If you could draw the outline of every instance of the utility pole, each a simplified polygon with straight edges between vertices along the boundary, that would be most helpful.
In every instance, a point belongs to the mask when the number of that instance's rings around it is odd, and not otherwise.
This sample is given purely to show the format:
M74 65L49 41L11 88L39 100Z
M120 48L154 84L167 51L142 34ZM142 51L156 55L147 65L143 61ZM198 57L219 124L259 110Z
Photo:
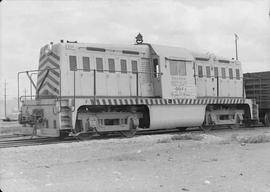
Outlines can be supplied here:
M24 98L26 102L26 93L27 91L25 87L24 92L25 98Z
M5 79L4 88L4 100L5 112L4 110L5 114L5 119L7 117L6 112L6 95L7 97L6 92L6 81Z
M238 60L238 49L237 42L239 38L237 34L235 32L234 36L235 34L235 41L236 55L236 60Z

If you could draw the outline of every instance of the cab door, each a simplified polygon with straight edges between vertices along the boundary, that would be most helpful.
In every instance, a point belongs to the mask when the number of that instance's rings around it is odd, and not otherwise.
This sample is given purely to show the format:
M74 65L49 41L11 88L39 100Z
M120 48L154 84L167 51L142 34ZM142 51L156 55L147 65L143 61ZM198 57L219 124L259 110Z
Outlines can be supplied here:
M153 70L153 74L151 74L151 75L153 82L154 91L154 95L157 96L161 97L162 96L161 87L161 81L162 75L160 71L160 65L159 58L157 57L155 58L153 58L152 61Z
M155 78L154 77L152 61L153 62L150 58L141 58L141 62L140 62L138 78L139 88L139 96L144 96L148 97L159 96L155 93L158 89L157 82L159 81Z
M165 60L166 72L166 80L167 84L163 86L163 93L164 91L168 92L166 97L175 99L178 98L195 98L196 96L196 92L194 76L193 63L192 61L166 58Z

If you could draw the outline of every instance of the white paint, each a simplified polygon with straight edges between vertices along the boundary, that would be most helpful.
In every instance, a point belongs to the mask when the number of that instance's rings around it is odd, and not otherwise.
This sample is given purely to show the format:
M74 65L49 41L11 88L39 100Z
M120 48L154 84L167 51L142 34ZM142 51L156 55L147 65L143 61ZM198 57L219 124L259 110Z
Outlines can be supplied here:
M204 119L205 109L206 105L155 105L153 106L149 106L150 120L150 128L153 129L164 129L168 128L185 127L199 126L203 123Z

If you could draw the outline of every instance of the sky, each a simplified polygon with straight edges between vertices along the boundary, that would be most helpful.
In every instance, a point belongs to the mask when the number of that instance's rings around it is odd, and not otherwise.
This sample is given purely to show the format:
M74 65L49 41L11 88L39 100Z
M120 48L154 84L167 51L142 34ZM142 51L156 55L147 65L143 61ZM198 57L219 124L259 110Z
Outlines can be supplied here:
M135 44L135 37L139 32L143 34L144 42L163 45L182 47L195 52L206 53L213 53L219 56L230 58L235 58L235 33L239 36L238 45L238 51L239 59L242 63L243 72L270 71L270 0L165 0L83 0L79 1L65 0L45 0L41 1L13 0L3 0L0 4L0 96L2 100L4 79L7 81L7 92L8 98L17 97L17 72L38 68L39 51L41 47L50 42L58 42L62 39L87 43ZM29 83L25 88L29 95Z

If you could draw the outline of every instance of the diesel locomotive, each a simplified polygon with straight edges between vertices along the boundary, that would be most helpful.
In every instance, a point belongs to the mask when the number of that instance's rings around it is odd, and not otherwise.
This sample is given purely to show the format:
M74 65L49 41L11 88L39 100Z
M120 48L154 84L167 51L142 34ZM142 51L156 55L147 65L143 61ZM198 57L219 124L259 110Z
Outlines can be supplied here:
M118 131L127 137L132 137L137 131L144 130L169 129L176 128L183 130L189 127L200 127L205 130L209 130L214 126L238 126L247 122L258 120L258 111L256 102L251 99L246 99L243 83L243 76L240 61L221 57L211 54L196 53L183 48L151 44L140 41L132 45L94 44L71 42L62 40L58 43L51 43L42 47L40 51L38 70L18 72L18 85L23 74L27 75L35 90L35 96L29 97L20 95L20 87L18 87L18 106L20 110L19 122L27 126L39 125L38 134L44 136L61 137L69 135L91 134L96 133L102 135ZM33 80L32 73L37 73L37 79Z

